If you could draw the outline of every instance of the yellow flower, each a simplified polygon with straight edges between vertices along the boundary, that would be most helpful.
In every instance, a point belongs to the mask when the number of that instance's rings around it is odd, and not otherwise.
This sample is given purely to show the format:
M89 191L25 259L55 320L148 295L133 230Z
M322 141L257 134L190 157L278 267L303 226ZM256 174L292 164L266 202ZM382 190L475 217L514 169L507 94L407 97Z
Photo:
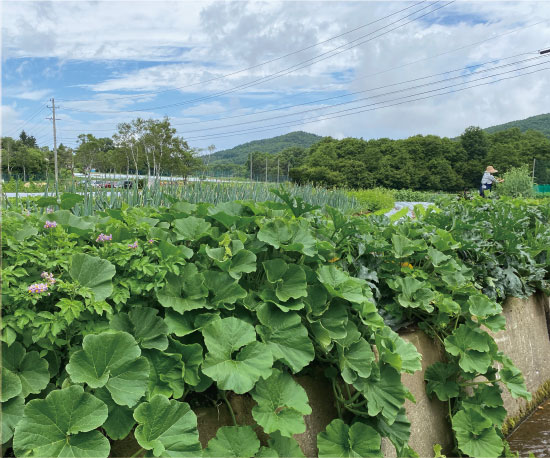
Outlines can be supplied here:
M413 269L413 265L407 262L402 262L401 265L403 267L408 267L412 270Z
M341 259L337 257L335 257L331 259L327 262L332 263L336 262Z

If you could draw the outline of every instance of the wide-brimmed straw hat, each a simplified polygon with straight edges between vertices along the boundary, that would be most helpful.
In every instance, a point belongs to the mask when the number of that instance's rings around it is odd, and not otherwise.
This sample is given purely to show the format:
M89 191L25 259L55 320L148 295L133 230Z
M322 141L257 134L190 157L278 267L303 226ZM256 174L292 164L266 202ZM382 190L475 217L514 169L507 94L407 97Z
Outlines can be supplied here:
M486 168L486 172L492 173L496 173L499 171L495 169L491 166L489 166Z

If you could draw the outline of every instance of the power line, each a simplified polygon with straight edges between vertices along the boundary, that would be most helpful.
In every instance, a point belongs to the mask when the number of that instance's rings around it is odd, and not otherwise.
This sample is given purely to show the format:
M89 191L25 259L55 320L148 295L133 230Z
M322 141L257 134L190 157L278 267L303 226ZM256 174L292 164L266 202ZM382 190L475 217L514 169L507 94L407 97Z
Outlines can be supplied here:
M497 80L470 86L441 93L404 101L380 107L371 108L340 115L324 117L322 118L314 117L299 121L291 121L275 125L268 128L261 127L257 128L205 136L190 137L186 139L187 141L194 140L204 140L228 137L238 135L245 133L260 132L277 129L283 126L291 127L334 119L375 110L383 108L387 108L434 97L462 91L477 87L496 83L502 81L528 75L546 70L550 70L550 66L545 68L534 70L533 71L517 75L501 78ZM387 101L378 102L346 110L342 110L338 113L362 109L360 108L391 102ZM415 96L420 94L414 94L402 97L392 100L399 100ZM434 91L425 91L429 93Z
M389 95L403 92L423 87L435 85L470 76L495 70L496 69L489 69L471 73L468 75L462 75L437 81L409 87L371 96L318 108L306 110L294 113L290 113L262 119L230 124L222 126L199 129L183 132L183 134L213 130L242 125L267 121L284 117L295 116L315 111L330 109L338 106L347 105L370 99L382 97ZM539 65L542 65L546 62L540 62L540 63L515 69L472 80L475 81L482 80L528 68ZM519 62L525 62L540 58L541 57L536 57ZM473 81L464 81L466 82L458 83L457 85L467 84ZM360 92L367 92L371 90L359 91ZM443 88L431 90L433 91L443 89ZM500 68L508 66L510 65L501 66Z
M15 135L18 133L16 132L22 131L25 126L48 106L44 105L37 110L37 111L24 121L22 125L20 125L20 127L14 130Z
M355 77L351 82L376 76L395 70L428 60L459 51L470 47L488 42L529 28L533 27L549 21L546 19L541 21L514 29L510 31L481 40L437 54L420 59L408 62L398 66L390 67L376 73ZM509 59L520 56L530 54L537 54L541 53L537 50L517 54L476 65L464 68L464 69L473 68L477 66L485 65L503 60ZM218 120L208 120L206 121L200 121L185 123L181 123L176 125L184 125L197 123L212 122ZM311 91L304 91L293 94L293 97L309 94ZM224 110L226 111L215 112L210 114L223 114L232 112L236 110ZM109 132L113 130L113 128L107 129L93 129L99 133L100 131ZM241 109L253 108L262 105L256 104L254 105L242 107ZM274 111L285 108L272 109ZM92 110L86 112L95 113ZM293 105L286 107L287 108L293 107ZM243 117L248 115L239 115ZM258 114L257 112L252 114ZM173 119L173 117L168 118Z
M71 108L65 108L70 111L96 113L121 113L142 112L165 108L171 108L201 101L207 100L238 91L238 90L246 88L284 76L298 70L309 66L348 51L360 45L371 41L407 25L424 17L455 2L456 0L451 1L432 10L424 14L364 41L354 44L346 49L335 52L335 51L363 38L369 36L421 11L432 6L432 5L427 6L420 9L372 32L326 52L320 54L312 58L267 76L263 77L257 79L211 95L165 105L140 109L128 110L113 110L105 111L96 110L94 111ZM96 103L99 100L89 100ZM326 56L321 59L317 59L322 56Z
M346 97L354 95L404 84L423 80L451 73L468 70L490 64L522 55L533 54L530 52L526 52L511 56L464 67L424 76L408 80L358 91L351 92L326 98L290 105L249 113L231 116L227 116L221 119L194 121L182 123L172 123L171 126L184 126L197 124L214 123L231 119L247 117L272 112L308 105ZM461 75L446 80L468 77L474 74L486 72L528 61L541 58L542 56L538 55L535 57L510 63L470 73L466 75ZM111 132L113 128L107 129L94 129L95 132ZM70 129L67 132L80 132L80 130ZM227 110L220 113L229 113L236 110ZM436 84L434 82L425 84Z
M147 95L164 93L179 90L222 79L250 70L263 66L313 48L354 32L393 16L407 10L427 1L428 0L423 0L407 7L383 17L340 34L306 47L286 54L243 69L239 70L223 75L194 83L169 89L163 90L143 92L136 94L125 96L104 98L99 100L117 100L142 97ZM62 101L87 101L87 99L58 99Z

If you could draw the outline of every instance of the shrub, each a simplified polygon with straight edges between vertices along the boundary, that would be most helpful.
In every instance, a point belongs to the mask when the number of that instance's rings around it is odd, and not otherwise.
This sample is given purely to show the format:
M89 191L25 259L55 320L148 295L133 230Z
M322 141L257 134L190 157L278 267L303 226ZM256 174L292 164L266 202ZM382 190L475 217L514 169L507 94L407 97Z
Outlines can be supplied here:
M361 211L370 211L372 212L384 209L389 209L393 208L395 203L394 192L391 190L383 188L373 188L369 189L356 191L348 191L348 196L355 198Z
M529 171L527 166L520 166L522 167L513 168L504 174L503 177L504 181L496 186L495 192L500 196L523 197L534 197L535 195L533 178Z

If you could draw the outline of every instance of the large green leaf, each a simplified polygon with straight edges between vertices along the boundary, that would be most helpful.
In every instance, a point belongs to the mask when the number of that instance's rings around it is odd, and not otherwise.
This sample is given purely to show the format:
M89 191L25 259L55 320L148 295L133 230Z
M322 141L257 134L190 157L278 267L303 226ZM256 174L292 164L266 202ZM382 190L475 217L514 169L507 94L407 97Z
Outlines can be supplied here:
M76 205L76 204L84 201L84 196L78 194L65 192L61 195L60 207L65 210L69 210Z
M370 376L372 368L372 362L374 361L375 357L370 345L365 339L360 338L360 340L352 344L348 347L343 348L339 347L338 349L339 357L339 365L342 377L346 383L351 384L359 377L367 378Z
M349 457L357 458L372 457L381 457L381 436L371 427L359 422L354 423L351 427L347 425L340 419L336 419L329 424L324 432L319 433L317 442L320 458Z
M178 240L196 241L206 236L210 235L211 224L202 218L198 218L193 216L186 217L188 218L177 219L173 221L174 228Z
M141 447L153 451L154 456L183 457L195 457L200 455L201 449L197 427L197 418L187 403L170 400L166 396L158 395L150 400L139 405L134 412L134 418L138 423L135 433L136 439Z
M362 392L367 400L368 415L374 417L381 413L389 425L392 425L405 402L407 391L401 381L400 373L393 368L387 365L383 365L380 369L380 373L378 377L373 373L368 379L358 378L354 383L355 388Z
M500 455L504 447L503 441L498 435L493 425L491 420L481 414L475 409L466 408L457 412L452 419L452 427L455 432L458 446L462 452L474 457L496 457Z
M1 385L0 401L3 403L11 399L16 397L20 394L22 390L22 386L20 378L15 374L8 369L2 366L1 375Z
M113 316L110 323L112 328L120 331L124 331L134 336L139 345L143 348L155 348L159 350L165 350L168 346L168 341L167 337L168 331L168 327L162 318L157 316L158 310L146 306L141 308L133 308L128 314L124 313L120 313Z
M388 437L395 447L397 452L397 456L401 457L415 456L404 453L406 447L407 447L410 436L411 424L407 417L406 408L402 408L394 421L390 426L385 420L383 416L376 416L376 430L384 437Z
M146 391L149 369L146 359L140 356L141 352L134 338L128 333L119 331L114 333L107 332L95 335L86 335L83 340L83 349L72 354L66 369L74 383L86 383L93 388L106 387L117 404L133 407Z
M207 447L203 452L203 457L218 457L222 458L231 457L237 458L254 456L260 450L260 442L251 426L224 426L218 429L215 437L210 440Z
M110 447L109 441L98 431L93 431L104 423L108 415L108 408L102 401L90 394L85 392L81 386L74 385L64 389L52 391L45 399L38 399L30 401L25 407L23 417L15 428L13 446L17 456L54 457L96 457L105 458L109 455Z
M71 278L82 286L90 288L93 292L95 301L103 301L112 294L113 288L111 280L116 272L115 266L107 260L81 253L72 256L70 269L69 271Z
M285 458L305 458L305 457L296 439L282 436L279 432L272 432L268 441L269 447L277 453L278 457Z
M312 410L308 403L308 398L305 390L288 374L273 368L272 375L267 379L258 381L251 394L257 405L252 410L253 417L267 434L278 431L284 436L291 437L295 434L305 433L305 424L303 416L311 414Z
M314 256L316 252L315 247L316 242L310 231L308 222L306 220L294 221L290 221L283 219L273 219L262 225L257 235L258 239L272 246L276 249L280 249L284 251L296 251L309 256Z
M182 269L180 276L170 273L166 274L166 285L161 289L156 292L157 299L162 306L171 308L180 313L196 309L199 309L207 306L206 298L208 295L208 290L204 283L204 277L198 270L195 264L186 264Z
M294 264L288 264L280 258L264 261L263 265L268 281L272 284L275 289L275 294L279 300L285 302L292 298L296 299L307 296L307 289L306 274L302 267Z
M380 356L380 360L389 364L397 370L412 373L421 369L421 357L416 348L412 343L408 342L401 337L388 326L378 331L375 337L376 345Z
M510 358L504 356L501 359L503 366L499 373L501 382L508 388L513 398L518 398L520 397L531 401L531 394L526 387L524 378L520 370L515 366Z
M181 357L184 368L184 372L183 376L185 383L194 386L198 385L201 379L200 374L200 370L203 360L203 346L197 343L191 344L182 344L178 341L170 337L169 347L166 351L171 354L175 354Z
M38 394L45 388L50 380L50 376L46 359L40 357L39 353L35 351L26 352L24 347L18 342L15 342L10 346L2 342L2 391L1 398L2 402L20 394L24 398L31 394Z
M232 390L237 393L242 394L251 390L260 377L265 378L269 377L273 360L271 352L267 345L256 341L256 334L253 326L240 319L232 317L209 323L203 330L204 339L208 352L202 366L203 373L216 381L221 389Z
M466 372L472 372L485 373L492 363L492 358L489 352L492 339L486 332L478 328L473 328L465 324L461 324L453 333L444 340L445 349L451 354L459 357L459 366Z
M18 396L2 402L1 410L2 412L2 427L1 431L2 435L1 442L3 444L9 441L13 436L14 430L17 424L23 416L24 408L24 400L22 396Z
M365 282L357 278L353 278L333 265L329 266L322 266L317 272L317 276L319 280L333 297L339 297L354 303L361 303L370 298L364 294L363 289Z
M468 300L469 308L471 314L480 317L487 317L497 315L502 312L502 307L497 303L493 300L489 299L487 296L479 294L479 295L470 296Z
M167 397L173 397L178 398L182 396L185 388L183 376L184 370L180 355L166 353L155 349L143 350L143 355L147 358L149 365L149 376L146 395L149 400L156 395L161 394Z
M417 240L412 240L402 235L396 234L392 234L392 243L394 252L396 257L401 258L407 257L411 255L416 251L418 251L426 249L426 244L423 239Z
M101 388L94 391L95 396L106 404L108 408L108 417L102 426L109 438L116 440L121 440L128 436L135 424L135 421L133 417L133 410L126 406L119 405L114 402L109 392L105 388Z
M296 373L300 371L314 359L314 349L306 328L302 323L299 315L294 312L284 312L270 304L264 304L257 309L257 315L262 325L256 327L258 333L262 339L268 346L272 353L275 360L281 360Z
M238 282L228 274L224 272L206 271L204 274L206 285L213 295L210 301L216 307L223 304L234 304L239 299L246 297L246 290L241 287Z
M427 367L425 374L425 379L427 382L426 390L428 394L435 393L440 401L446 401L459 395L459 386L456 380L458 369L454 364L446 364L441 362L437 362Z
M213 259L215 264L222 270L228 273L233 279L240 279L243 273L250 273L256 271L256 255L252 252L243 248L229 257L226 256L226 251L224 247L216 248L211 248L207 247L206 252L209 257Z

